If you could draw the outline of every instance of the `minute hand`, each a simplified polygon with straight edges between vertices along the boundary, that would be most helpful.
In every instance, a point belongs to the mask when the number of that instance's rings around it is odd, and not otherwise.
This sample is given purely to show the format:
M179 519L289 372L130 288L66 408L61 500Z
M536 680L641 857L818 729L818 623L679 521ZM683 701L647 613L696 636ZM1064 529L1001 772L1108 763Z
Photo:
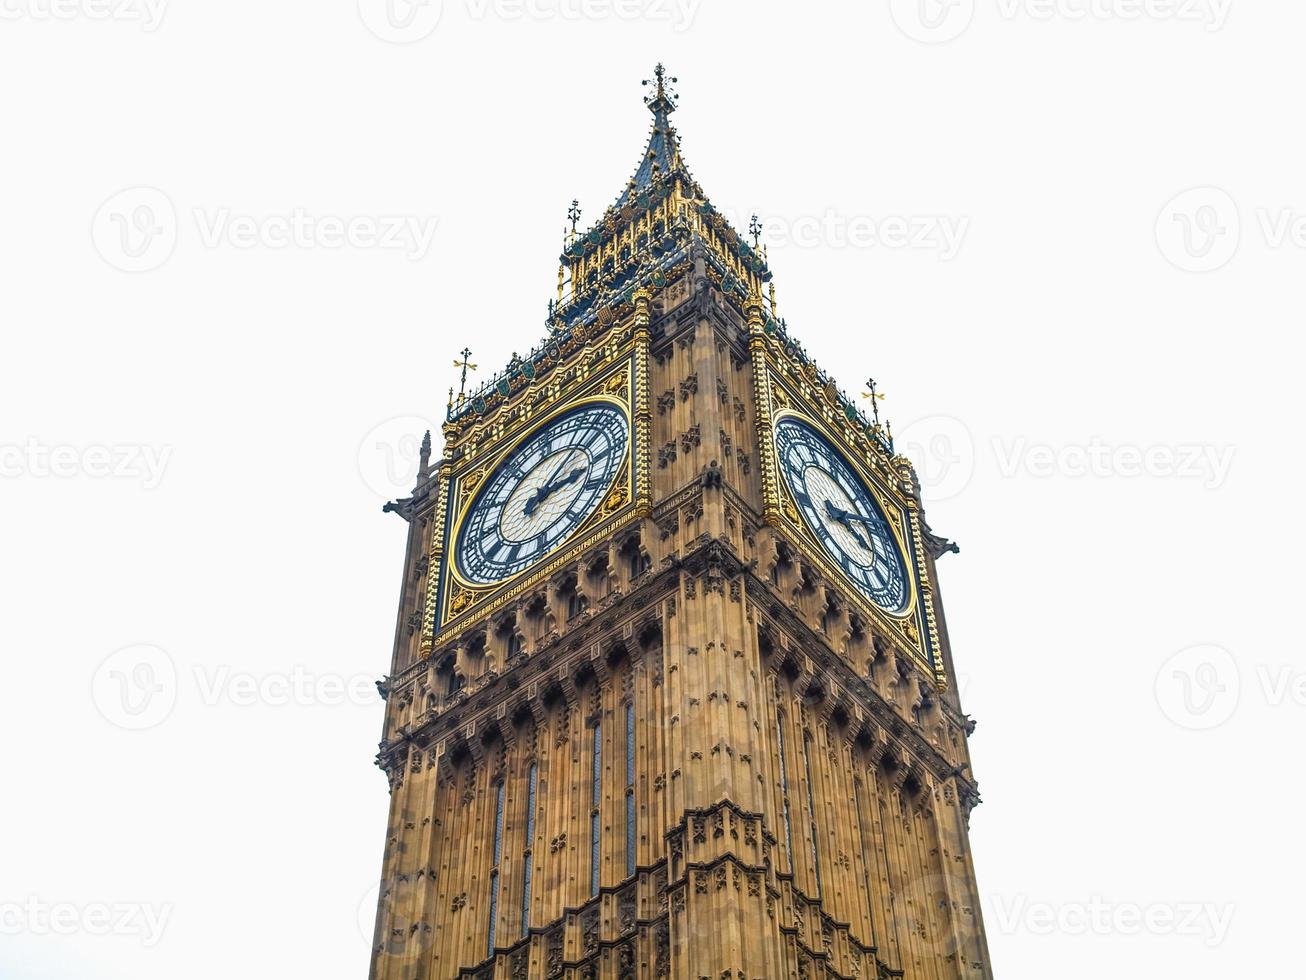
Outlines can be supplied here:
M844 511L831 505L830 506L833 518L842 521L855 521L866 525L878 529L881 523L878 519L865 517L852 512Z

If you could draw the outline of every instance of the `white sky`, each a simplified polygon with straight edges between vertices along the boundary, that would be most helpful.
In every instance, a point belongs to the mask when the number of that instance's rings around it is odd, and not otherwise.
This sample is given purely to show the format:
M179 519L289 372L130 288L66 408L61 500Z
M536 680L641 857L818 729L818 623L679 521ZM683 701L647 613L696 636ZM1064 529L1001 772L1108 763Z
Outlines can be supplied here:
M650 125L639 84L660 57L680 79L679 127L689 166L722 210L766 217L782 313L813 355L852 392L872 373L889 395L884 407L928 477L930 522L964 549L942 561L944 592L984 799L971 828L996 972L1000 978L1282 975L1300 907L1296 759L1305 706L1291 696L1303 657L1278 622L1299 608L1298 386L1303 152L1300 45L1306 12L1289 3L977 0L937 11L949 43L918 43L911 5L702 0L691 12L650 0L631 21L598 0L584 19L541 18L559 3L538 0L518 19L506 0L448 0L430 36L401 46L374 37L354 3L170 3L158 22L95 19L95 0L70 0L71 19L50 18L48 0L4 0L0 36L0 268L6 378L0 389L0 578L6 647L0 705L5 801L0 850L0 976L62 978L361 977L385 826L386 780L372 765L382 712L374 696L333 699L334 685L364 692L388 668L405 528L379 505L397 492L384 449L439 418L464 343L488 369L539 341L569 201L597 217L633 171ZM329 242L332 223L393 216L408 220L410 251ZM113 670L167 691L124 731ZM316 223L308 244L268 245L297 208ZM127 907L135 917L99 936L96 903ZM919 230L916 247L893 247L894 217ZM306 704L280 703L285 680L307 684ZM158 226L167 233L133 256L132 236ZM70 908L68 929L48 927L49 908ZM241 248L242 216L266 241ZM844 232L889 238L854 246Z

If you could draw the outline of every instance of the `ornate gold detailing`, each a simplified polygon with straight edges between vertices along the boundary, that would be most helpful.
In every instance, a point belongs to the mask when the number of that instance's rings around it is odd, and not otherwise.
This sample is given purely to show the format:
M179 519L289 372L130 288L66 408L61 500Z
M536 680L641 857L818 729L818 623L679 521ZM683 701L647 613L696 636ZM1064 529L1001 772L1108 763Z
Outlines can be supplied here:
M624 484L615 487L603 504L602 510L605 516L614 513L622 508L626 504L629 499L629 492Z
M772 391L761 294L753 293L749 299L747 310L750 354L754 388L756 422L759 435L758 448L764 522L778 527L781 517L781 509L775 447L771 435L773 431Z
M472 493L484 478L487 471L483 468L469 474L462 479L462 488L464 492L468 494Z
M453 597L450 608L451 615L455 617L459 616L475 605L481 599L481 594L470 590L463 590L455 585Z
M609 379L605 387L606 393L617 395L625 399L627 398L629 377L626 371L622 370Z

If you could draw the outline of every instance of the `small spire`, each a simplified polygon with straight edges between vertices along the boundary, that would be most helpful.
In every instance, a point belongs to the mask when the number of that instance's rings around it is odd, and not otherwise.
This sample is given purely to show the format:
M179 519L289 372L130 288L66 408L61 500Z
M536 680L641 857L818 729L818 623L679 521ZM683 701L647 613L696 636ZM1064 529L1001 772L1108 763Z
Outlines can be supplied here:
M447 417L452 417L454 406L454 391L452 385L449 389L447 411Z
M582 214L582 210L579 205L579 201L575 198L571 203L567 215L571 225L571 235L573 239L577 233L577 226Z
M429 474L429 468L432 446L431 433L428 428L425 433L421 443L419 461L419 479L425 479Z
M762 231L762 226L756 213L754 213L751 218L749 228L749 233L752 237L755 251L759 247L760 239L760 235Z

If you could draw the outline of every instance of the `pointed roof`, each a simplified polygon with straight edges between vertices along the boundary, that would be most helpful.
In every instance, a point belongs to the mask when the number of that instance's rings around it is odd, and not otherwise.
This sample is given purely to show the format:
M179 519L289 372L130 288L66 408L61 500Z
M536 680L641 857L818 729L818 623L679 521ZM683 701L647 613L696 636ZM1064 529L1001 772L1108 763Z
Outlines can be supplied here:
M650 189L656 179L671 172L682 164L678 136L668 117L675 111L679 96L670 88L679 80L673 77L667 78L663 64L659 63L655 70L655 80L644 80L644 86L656 85L655 93L645 97L645 102L654 117L654 123L646 149L634 175L616 202L617 209L623 207L639 195Z

